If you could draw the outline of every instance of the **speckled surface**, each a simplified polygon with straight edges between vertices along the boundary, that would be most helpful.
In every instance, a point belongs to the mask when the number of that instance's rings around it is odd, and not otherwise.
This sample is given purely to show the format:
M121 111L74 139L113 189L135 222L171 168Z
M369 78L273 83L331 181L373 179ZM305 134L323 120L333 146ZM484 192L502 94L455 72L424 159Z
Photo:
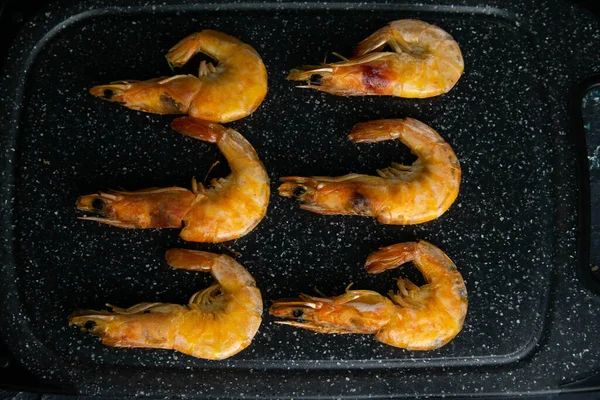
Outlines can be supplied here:
M581 108L584 119L584 131L586 136L587 154L589 170L591 209L590 221L591 225L590 245L591 251L588 268L600 286L600 85L597 85L583 97Z
M3 136L2 169L4 240L1 293L6 296L1 333L16 357L38 376L86 394L281 396L301 397L557 391L563 385L600 370L600 333L588 322L600 319L599 300L583 290L575 278L576 200L574 149L567 133L566 91L598 63L599 26L589 17L561 3L538 1L532 14L517 2L507 11L460 1L446 6L421 5L308 4L147 5L116 9L93 1L47 8L23 32L12 49L0 89L4 100L0 120ZM465 279L471 300L464 331L441 350L424 353L394 349L366 336L319 335L273 324L268 315L249 349L224 362L207 362L169 351L106 348L96 339L67 326L66 316L77 307L98 308L106 302L126 306L142 301L182 302L210 281L206 275L170 270L163 260L164 251L173 246L222 251L222 246L183 243L175 230L128 231L75 220L74 201L79 194L110 188L136 189L153 186L188 185L192 176L203 177L213 162L222 159L216 148L178 135L168 129L172 118L139 113L91 97L85 90L92 85L119 79L142 79L171 74L162 55L181 38L204 27L222 30L256 47L269 71L269 92L263 105L250 117L232 124L255 146L271 177L274 194L280 175L369 173L392 162L413 160L400 143L355 146L344 138L354 123L379 118L415 117L431 125L454 147L464 171L461 192L453 207L437 221L412 227L384 226L366 218L316 215L300 210L294 202L273 194L266 219L250 234L226 245L242 253L237 259L254 275L266 301L319 289L328 294L341 293L347 285L386 291L402 270L371 277L361 270L367 254L378 247L406 240L427 239L440 247L454 260ZM348 54L355 43L390 20L415 17L431 22L450 32L461 46L465 60L465 74L450 94L426 100L378 98L342 98L297 89L283 78L292 66L321 60L332 51ZM578 27L569 26L571 16L580 20ZM223 168L212 171L218 176L228 172Z

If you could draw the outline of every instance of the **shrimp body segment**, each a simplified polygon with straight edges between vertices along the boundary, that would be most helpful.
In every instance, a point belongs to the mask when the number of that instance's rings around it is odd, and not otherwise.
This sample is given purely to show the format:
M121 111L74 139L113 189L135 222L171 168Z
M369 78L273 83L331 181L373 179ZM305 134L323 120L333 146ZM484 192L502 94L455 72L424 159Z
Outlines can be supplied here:
M269 310L271 315L288 319L280 323L324 333L346 333L373 334L378 341L392 346L413 350L432 350L443 346L456 336L462 329L468 306L467 293L463 278L452 261L437 247L424 241L395 244L381 249L369 255L365 267L369 273L379 273L407 262L412 261L423 275L427 283L420 288L407 279L397 278L398 292L390 291L388 298L372 291L347 290L345 294L336 297L324 298L301 295L299 299L290 301L286 300L275 301Z
M125 309L109 305L112 311L81 310L74 313L69 317L69 323L100 337L105 345L116 347L127 347L172 349L195 357L214 360L225 359L245 349L251 342L261 324L263 307L261 294L253 278L246 269L230 257L206 252L181 249L172 249L166 252L166 260L172 267L186 270L210 272L216 281L213 285L194 294L187 305L156 303L141 303Z
M235 38L220 32L209 30L205 30L186 37L170 49L166 57L170 64L177 67L184 65L196 54L200 52L218 61L217 66L204 62L200 64L198 76L188 75L178 75L170 77L163 77L142 81L126 81L104 85L95 86L90 89L91 94L106 100L117 102L131 109L160 114L188 114L192 117L208 121L224 123L240 119L253 113L262 102L267 92L267 73L263 61L255 49Z
M417 224L432 220L443 214L453 203L459 192L461 173L459 162L453 150L436 131L420 121L410 118L395 120L379 120L356 124L348 138L357 143L365 143L399 139L419 157L410 167L393 162L392 166L378 171L379 176L353 174L337 177L283 177L279 190L280 195L287 197L295 197L300 203L301 208L320 214L339 214L369 216L374 217L382 224Z
M464 63L461 51L458 45L449 34L440 28L422 21L406 19L394 21L374 33L357 46L352 59L315 66L303 66L290 72L288 79L308 82L300 88L310 88L340 96L385 95L408 98L424 98L436 96L447 92L457 83L464 69ZM387 45L393 52L381 52ZM315 82L314 76L319 77Z
M251 144L236 131L214 124L183 117L173 121L172 126L176 131L200 140L216 143L228 161L232 173L225 178L213 179L209 189L192 180L192 191L178 187L159 189L154 188L131 192L117 191L81 196L77 202L77 208L82 211L100 215L98 216L84 216L79 219L90 220L123 228L179 228L184 227L180 235L183 240L201 242L220 242L236 239L248 233L257 226L266 214L270 194L269 179L265 169Z

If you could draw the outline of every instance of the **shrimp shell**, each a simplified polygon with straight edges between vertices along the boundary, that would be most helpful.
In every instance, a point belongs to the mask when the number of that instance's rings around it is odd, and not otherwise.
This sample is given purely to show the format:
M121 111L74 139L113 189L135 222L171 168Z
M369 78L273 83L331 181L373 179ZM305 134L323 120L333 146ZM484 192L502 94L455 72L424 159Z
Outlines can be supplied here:
M468 306L467 293L463 278L452 261L437 247L425 241L395 244L381 249L369 255L365 267L368 273L379 273L410 261L421 271L427 283L420 288L407 279L397 278L398 292L390 291L387 298L375 292L367 290L348 290L343 295L327 298L302 295L297 299L274 301L269 311L271 315L287 319L276 323L289 325L322 333L340 333L373 334L378 341L392 346L413 350L431 350L444 346L462 330Z
M143 81L129 81L95 86L90 89L91 94L102 99L119 103L131 109L160 114L188 114L192 117L212 122L226 123L246 117L256 110L263 100L267 92L267 73L263 61L254 48L229 35L214 30L204 30L186 37L170 49L166 57L170 65L178 67L184 65L196 54L200 52L218 61L217 66L204 62L200 64L198 76L188 75L177 75L170 77L161 77Z
M172 126L176 131L194 138L216 144L228 161L232 173L228 177L213 180L209 189L192 179L192 191L179 187L145 189L131 192L123 191L103 192L81 196L77 202L77 208L81 211L97 214L101 216L83 216L78 219L89 220L122 228L179 228L183 227L180 235L183 240L199 242L221 242L236 239L245 235L254 229L266 215L270 194L269 179L265 169L251 144L238 132L218 125L185 117L173 121Z
M172 349L195 357L214 360L221 360L236 354L249 346L261 323L263 309L262 296L253 279L246 269L230 257L206 252L181 249L170 249L165 256L167 261L172 267L194 271L210 272L217 282L206 289L196 293L191 297L188 305L157 303L141 303L125 309L108 305L113 311L80 310L69 316L69 324L79 326L82 331L91 333L102 338L102 344L115 347Z
M356 47L353 58L317 66L303 66L291 71L287 79L307 82L307 84L297 87L314 89L336 95L345 96L386 95L408 98L424 98L436 96L448 92L458 81L464 69L464 62L459 46L449 34L440 28L422 21L409 19L394 21L374 33ZM387 45L391 48L392 52L380 51Z
M287 197L295 197L300 203L300 208L317 213L329 215L336 214L355 215L375 217L382 224L417 224L432 220L443 214L452 204L458 195L461 177L460 164L453 150L436 131L420 121L411 118L392 120L379 120L356 124L348 138L357 143L368 143L395 139L399 139L419 157L410 167L395 163L390 167L377 171L380 176L372 176L357 174L350 174L338 177L304 177L290 176L281 178L282 184L279 188L280 195Z

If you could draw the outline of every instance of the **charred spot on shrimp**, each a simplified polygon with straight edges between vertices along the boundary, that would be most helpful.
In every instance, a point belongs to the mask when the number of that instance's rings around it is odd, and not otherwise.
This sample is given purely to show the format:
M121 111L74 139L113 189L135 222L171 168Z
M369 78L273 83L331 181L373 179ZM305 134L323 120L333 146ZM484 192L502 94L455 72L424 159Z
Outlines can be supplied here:
M362 70L362 79L365 86L369 91L376 93L383 92L386 87L390 84L390 81L386 74L384 69L365 64L361 66Z
M183 112L183 104L177 101L166 93L162 93L159 98L164 108L164 110L170 113L178 113Z
M183 223L181 215L173 215L172 210L168 207L164 207L163 209L159 209L153 210L150 214L151 222L152 226L169 228L167 227L181 227Z
M298 309L295 309L293 312L293 317L297 319L301 318L304 314L304 312Z
M370 210L370 203L368 199L360 193L358 192L353 192L350 198L350 207L353 209L358 213L362 213L369 212Z

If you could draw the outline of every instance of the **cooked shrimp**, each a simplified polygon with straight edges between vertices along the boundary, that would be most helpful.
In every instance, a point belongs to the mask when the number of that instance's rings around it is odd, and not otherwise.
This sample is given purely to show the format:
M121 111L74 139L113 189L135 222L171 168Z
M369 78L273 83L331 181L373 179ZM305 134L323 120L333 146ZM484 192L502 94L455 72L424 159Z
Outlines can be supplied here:
M166 252L166 259L171 267L195 271L210 272L217 282L205 289L194 294L190 299L188 305L157 303L141 303L125 309L106 304L112 311L81 310L74 313L69 317L69 323L100 337L105 345L116 347L134 347L172 349L195 357L214 360L225 359L243 350L250 344L260 325L263 307L261 294L253 278L245 268L228 256L199 251L180 249L172 249Z
M430 126L411 118L393 120L379 120L356 124L348 138L356 143L375 142L393 139L399 139L419 157L410 167L392 162L392 166L378 171L379 176L353 174L337 177L285 177L280 179L284 182L279 188L280 196L295 197L300 203L301 208L320 214L339 214L369 216L374 217L382 224L416 224L432 220L438 217L448 209L457 197L461 178L461 169L457 158L451 147Z
M77 202L77 208L82 211L101 215L98 217L84 216L79 219L90 220L123 228L179 228L184 225L180 235L183 240L199 242L220 242L236 239L246 234L256 227L266 214L270 191L268 176L252 145L237 132L219 125L183 117L173 121L172 128L181 133L201 140L216 144L227 159L232 172L228 177L211 180L212 187L205 189L202 184L192 180L192 191L179 187L159 189L155 188L132 192L118 191L81 196Z
M386 95L409 98L425 98L439 95L447 92L457 83L464 69L464 63L459 46L448 33L438 27L419 20L397 20L378 30L358 45L354 52L354 58L318 66L303 66L290 72L288 79L308 82L300 88L310 88L341 96ZM387 44L394 52L381 52Z
M223 33L211 30L205 30L186 37L170 49L166 57L170 65L178 67L184 65L198 52L205 54L218 61L216 66L203 61L200 65L198 77L191 75L180 75L152 79L145 81L126 81L91 87L90 94L111 101L120 103L131 109L160 114L188 114L192 117L208 121L224 123L240 119L253 113L262 102L267 92L267 73L261 57L251 46Z
M291 320L276 322L324 333L345 333L374 334L377 340L392 346L414 350L432 350L445 345L461 331L468 306L467 293L463 278L452 261L437 247L425 241L395 244L378 250L368 257L365 267L369 273L379 273L410 261L421 271L427 283L420 288L407 279L397 278L398 292L389 291L390 299L370 290L348 290L341 296L326 298L301 295L299 299L290 301L284 300L275 301L270 309L270 314Z

